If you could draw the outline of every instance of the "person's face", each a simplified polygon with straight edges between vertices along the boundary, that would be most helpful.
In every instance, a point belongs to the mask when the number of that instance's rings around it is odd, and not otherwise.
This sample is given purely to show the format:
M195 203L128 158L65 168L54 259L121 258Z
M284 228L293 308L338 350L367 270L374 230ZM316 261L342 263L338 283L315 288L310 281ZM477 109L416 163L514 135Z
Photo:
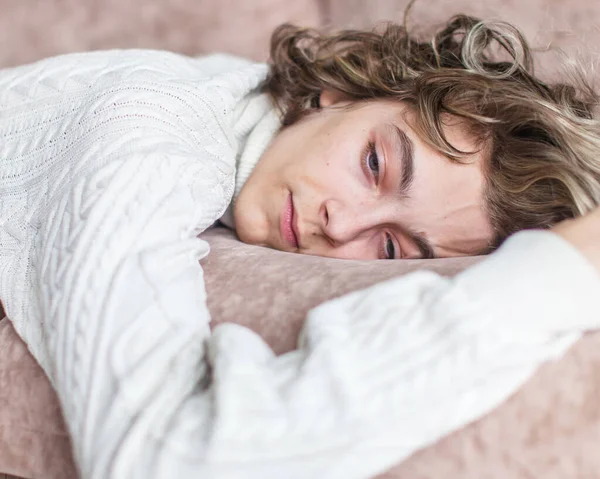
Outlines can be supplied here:
M405 105L396 101L381 100L359 103L343 109L348 103L336 98L335 94L325 92L321 97L321 109L278 133L260 160L241 191L234 209L236 231L242 241L285 251L347 259L365 259L444 257L476 254L486 249L492 240L492 228L483 206L483 178L481 153L474 154L468 164L455 163L425 144L409 126L410 116ZM461 150L472 151L477 149L457 125L446 127L448 141Z

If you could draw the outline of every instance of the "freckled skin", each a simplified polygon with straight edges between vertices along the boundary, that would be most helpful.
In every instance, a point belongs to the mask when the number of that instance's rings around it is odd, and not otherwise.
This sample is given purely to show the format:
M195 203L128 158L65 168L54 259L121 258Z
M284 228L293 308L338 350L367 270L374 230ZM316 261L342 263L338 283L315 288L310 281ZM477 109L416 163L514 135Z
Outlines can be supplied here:
M484 181L481 165L483 159L480 153L473 154L469 164L454 163L425 144L410 127L410 115L405 105L397 101L381 100L351 104L325 91L321 97L321 108L297 123L281 131L274 139L244 186L236 203L234 213L237 233L242 241L286 251L348 259L376 259L386 257L386 241L393 241L397 257L420 257L420 251L406 232L410 230L426 236L432 245L436 256L444 257L474 254L486 249L493 235L491 226L484 209L482 196ZM414 145L414 180L407 198L398 194L402 162L392 145L390 122L402 129ZM300 231L300 247L296 250L281 236L280 219L291 192ZM459 149L474 151L474 146L459 126L449 126L446 131L449 140ZM379 165L379 179L375 178L365 159L369 141L374 141Z

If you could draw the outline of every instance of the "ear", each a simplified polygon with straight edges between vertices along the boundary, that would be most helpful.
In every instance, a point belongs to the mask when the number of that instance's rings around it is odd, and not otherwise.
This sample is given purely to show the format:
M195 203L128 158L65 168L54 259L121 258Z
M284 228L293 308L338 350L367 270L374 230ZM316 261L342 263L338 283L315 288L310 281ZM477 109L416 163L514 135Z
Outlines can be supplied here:
M319 96L319 106L322 108L326 107L331 106L340 102L346 101L350 100L345 94L336 90L323 89Z

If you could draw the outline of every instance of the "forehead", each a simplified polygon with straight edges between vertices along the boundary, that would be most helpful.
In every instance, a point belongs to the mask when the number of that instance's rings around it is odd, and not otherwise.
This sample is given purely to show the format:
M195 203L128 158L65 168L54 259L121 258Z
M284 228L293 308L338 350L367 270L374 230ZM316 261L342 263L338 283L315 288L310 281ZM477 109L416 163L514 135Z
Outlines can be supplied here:
M413 229L427 236L438 256L452 256L470 254L476 254L488 249L494 237L493 228L484 203L485 180L483 166L486 153L469 134L465 126L459 122L448 117L444 123L444 133L448 141L458 150L474 152L460 162L454 161L438 151L420 138L412 127L411 112L407 109L399 108L394 118L396 124L402 129L413 144L414 158L414 179L408 201L410 207L404 209L408 217L403 219L410 223Z
M401 129L413 144L414 176L409 196L394 199L395 220L400 228L405 227L427 238L433 247L436 256L445 257L479 254L488 250L493 241L494 231L484 203L485 180L483 167L486 151L480 147L464 125L449 115L443 118L443 131L447 140L458 150L474 153L459 162L452 160L428 144L415 130L415 114L408 104L397 100L379 99L347 105L348 110L354 118L351 123L360 122L362 126L380 132L382 139L394 129L391 124ZM397 182L399 171L398 167L395 177Z

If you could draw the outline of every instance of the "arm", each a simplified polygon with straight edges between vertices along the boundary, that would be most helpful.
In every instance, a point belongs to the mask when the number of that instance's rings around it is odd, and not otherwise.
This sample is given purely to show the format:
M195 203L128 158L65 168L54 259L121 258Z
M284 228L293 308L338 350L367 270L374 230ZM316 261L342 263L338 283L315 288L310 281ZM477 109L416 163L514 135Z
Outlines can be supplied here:
M160 154L149 151L111 162L77 184L52 209L40 232L36 266L39 276L38 298L48 358L43 364L57 391L73 441L76 460L83 478L150 478L155 447L159 447L172 421L206 377L206 366L203 361L204 341L209 334L209 316L205 305L202 272L198 260L208 253L208 245L196 236L218 217L227 204L227 179L216 167L174 147L169 150L163 147Z
M522 232L511 239L498 252L451 280L425 271L392 280L321 305L309 314L301 350L278 358L271 357L265 347L250 349L246 330L226 324L215 331L211 343L217 402L217 424L224 430L244 429L246 442L232 435L220 443L218 460L225 463L247 458L248 463L274 466L282 456L299 460L277 472L288 477L367 478L385 470L410 454L493 409L523 384L543 361L560 355L578 338L581 331L600 326L594 302L600 288L600 277L579 252L558 236L548 232Z
M577 330L597 326L589 308L589 296L598 290L598 275L572 248L550 233L523 233L486 261L450 281L424 272L390 281L322 305L309 315L300 350L276 358L258 336L236 325L220 326L210 338L201 269L197 261L209 250L195 235L214 220L219 184L211 172L175 150L169 157L147 156L109 165L77 187L55 207L45 227L39 260L41 306L50 360L48 371L57 389L71 434L82 478L292 478L363 478L381 471L431 441L494 407L517 387L550 355L560 353L577 338ZM561 331L567 306L579 305L572 317L580 321ZM506 314L510 301L521 304L508 324ZM539 270L561 258L564 276L552 268ZM541 287L553 292L549 298L534 295ZM548 300L552 303L540 314L537 308ZM582 287L573 287L573 278L581 278ZM525 334L513 334L527 324Z

